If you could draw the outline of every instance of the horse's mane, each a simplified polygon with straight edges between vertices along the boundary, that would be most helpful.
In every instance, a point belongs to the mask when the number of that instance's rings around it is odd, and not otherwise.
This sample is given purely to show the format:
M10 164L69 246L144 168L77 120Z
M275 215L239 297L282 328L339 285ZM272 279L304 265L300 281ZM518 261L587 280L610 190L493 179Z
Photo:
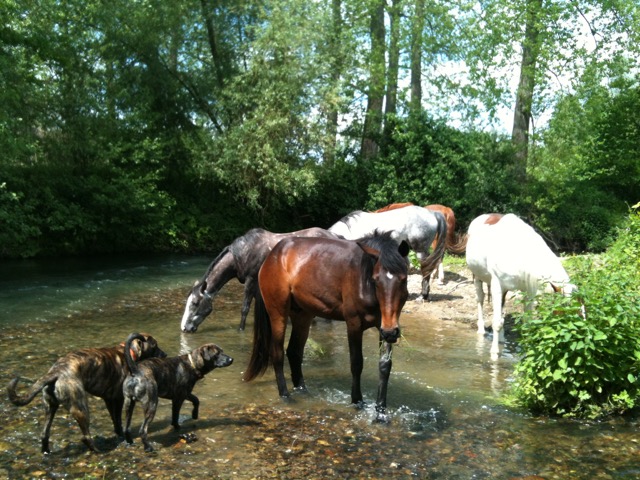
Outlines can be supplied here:
M348 228L351 222L351 221L361 215L364 212L361 210L357 210L351 212L340 219L339 222L344 223Z
M393 203L381 208L374 211L373 213L379 213L383 212L397 209L402 208L409 206L414 206L414 204L410 202L405 202L403 203Z
M199 283L200 284L204 283L209 275L213 269L220 261L229 251L231 246L227 245L218 255L211 263L207 269Z
M390 232L379 233L376 229L373 234L356 240L356 242L379 251L380 255L379 259L385 269L394 273L407 273L408 268L406 259L400 253L398 243L392 237Z

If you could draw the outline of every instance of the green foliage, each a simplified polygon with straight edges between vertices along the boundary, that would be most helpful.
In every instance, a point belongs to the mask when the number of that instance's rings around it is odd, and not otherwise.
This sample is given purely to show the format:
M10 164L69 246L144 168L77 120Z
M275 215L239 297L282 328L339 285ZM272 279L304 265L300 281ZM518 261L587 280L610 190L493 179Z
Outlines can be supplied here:
M628 207L640 199L640 129L636 123L629 120L640 107L640 81L621 77L613 90L600 85L602 78L589 71L583 79L582 88L574 95L567 96L559 103L548 130L543 134L544 148L536 151L529 168L533 220L562 250L602 252L611 243L613 230L624 218Z
M510 150L510 142L491 135L478 132L464 132L452 128L441 122L434 122L424 113L420 118L399 119L394 127L391 139L383 150L383 154L372 167L372 182L368 189L369 197L367 208L374 209L390 203L408 201L421 205L436 203L444 204L454 209L457 218L468 221L480 213L495 211L519 211L518 199L519 195L518 187L511 179L512 173Z
M570 298L554 295L540 296L536 310L525 313L517 322L523 359L516 365L512 394L517 404L538 413L555 415L594 418L609 414L623 412L640 405L640 261L640 212L634 211L619 232L615 244L600 258L585 258L572 262L572 278L578 279L579 292ZM583 301L586 317L580 316Z

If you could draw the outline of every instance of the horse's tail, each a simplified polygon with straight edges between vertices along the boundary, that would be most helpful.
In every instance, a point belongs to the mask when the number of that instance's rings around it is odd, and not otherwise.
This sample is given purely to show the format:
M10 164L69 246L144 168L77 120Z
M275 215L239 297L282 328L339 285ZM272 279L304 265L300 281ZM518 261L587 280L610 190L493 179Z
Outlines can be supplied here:
M129 371L131 375L135 375L139 370L135 360L141 355L137 351L141 350L131 344L136 340L138 340L141 342L145 342L145 337L139 333L132 333L126 340L124 346L124 353L127 366Z
M255 299L254 312L254 326L253 331L254 337L252 353L248 366L244 373L243 378L244 381L250 381L266 372L271 362L270 354L272 338L272 334L270 318L264 303L264 300L258 287Z
M433 212L437 220L437 244L432 253L426 258L421 261L421 271L423 278L428 278L442 260L445 252L446 245L447 225L444 216L438 212Z
M20 395L16 392L16 387L19 380L19 376L11 380L7 387L8 398L15 406L24 406L30 403L40 391L48 385L55 383L59 376L57 372L50 372L42 377L32 385L27 393Z
M461 235L455 235L455 242L447 246L447 251L452 254L461 255L465 253L468 239L468 234Z

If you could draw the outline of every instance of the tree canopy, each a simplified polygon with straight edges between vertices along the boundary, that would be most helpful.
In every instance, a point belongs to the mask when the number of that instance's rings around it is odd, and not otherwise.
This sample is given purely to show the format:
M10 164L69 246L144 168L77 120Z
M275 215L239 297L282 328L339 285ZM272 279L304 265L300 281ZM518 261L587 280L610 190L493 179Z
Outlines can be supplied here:
M413 0L334 0L322 2L287 0L113 1L2 0L0 48L0 255L9 257L135 250L196 250L217 248L255 225L282 231L315 225L327 227L348 210L378 207L390 202L446 203L455 208L462 223L487 210L513 211L527 217L562 250L602 249L629 205L638 201L640 132L634 114L640 106L638 71L640 9L633 0L491 0L487 1Z

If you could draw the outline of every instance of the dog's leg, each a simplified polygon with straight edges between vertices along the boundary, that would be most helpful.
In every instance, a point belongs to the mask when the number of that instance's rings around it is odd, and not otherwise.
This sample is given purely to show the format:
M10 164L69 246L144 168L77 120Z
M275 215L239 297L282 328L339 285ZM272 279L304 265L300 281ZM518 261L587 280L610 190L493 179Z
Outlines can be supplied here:
M140 436L144 445L145 452L152 452L153 448L148 440L148 427L155 415L157 408L158 403L158 399L157 395L150 396L149 400L144 403L143 409L144 411L144 419L140 429Z
M121 437L123 436L122 419L122 411L123 407L124 399L120 398L114 399L109 399L105 398L104 401L106 405L110 415L114 427L114 431L117 436Z
M180 430L179 420L179 416L180 410L184 401L184 398L173 398L172 401L172 423L171 423L175 430ZM197 402L197 397L196 400Z
M189 393L186 398L186 400L188 400L192 403L193 407L192 414L192 419L198 419L199 411L199 402L200 404L198 397L191 393Z
M60 405L55 395L53 385L48 385L43 392L43 401L45 409L45 425L41 437L41 452L45 454L50 454L50 441L49 443L52 423L55 415Z
M125 427L124 434L126 443L132 444L133 440L131 435L130 428L133 413L135 405L135 400L133 400L129 397L126 397L124 401L124 407L126 414Z
M78 424L81 430L83 436L82 439L83 443L93 452L99 453L99 451L95 445L91 436L90 429L90 417L87 398L83 388L77 388L73 394L69 410L71 414Z

